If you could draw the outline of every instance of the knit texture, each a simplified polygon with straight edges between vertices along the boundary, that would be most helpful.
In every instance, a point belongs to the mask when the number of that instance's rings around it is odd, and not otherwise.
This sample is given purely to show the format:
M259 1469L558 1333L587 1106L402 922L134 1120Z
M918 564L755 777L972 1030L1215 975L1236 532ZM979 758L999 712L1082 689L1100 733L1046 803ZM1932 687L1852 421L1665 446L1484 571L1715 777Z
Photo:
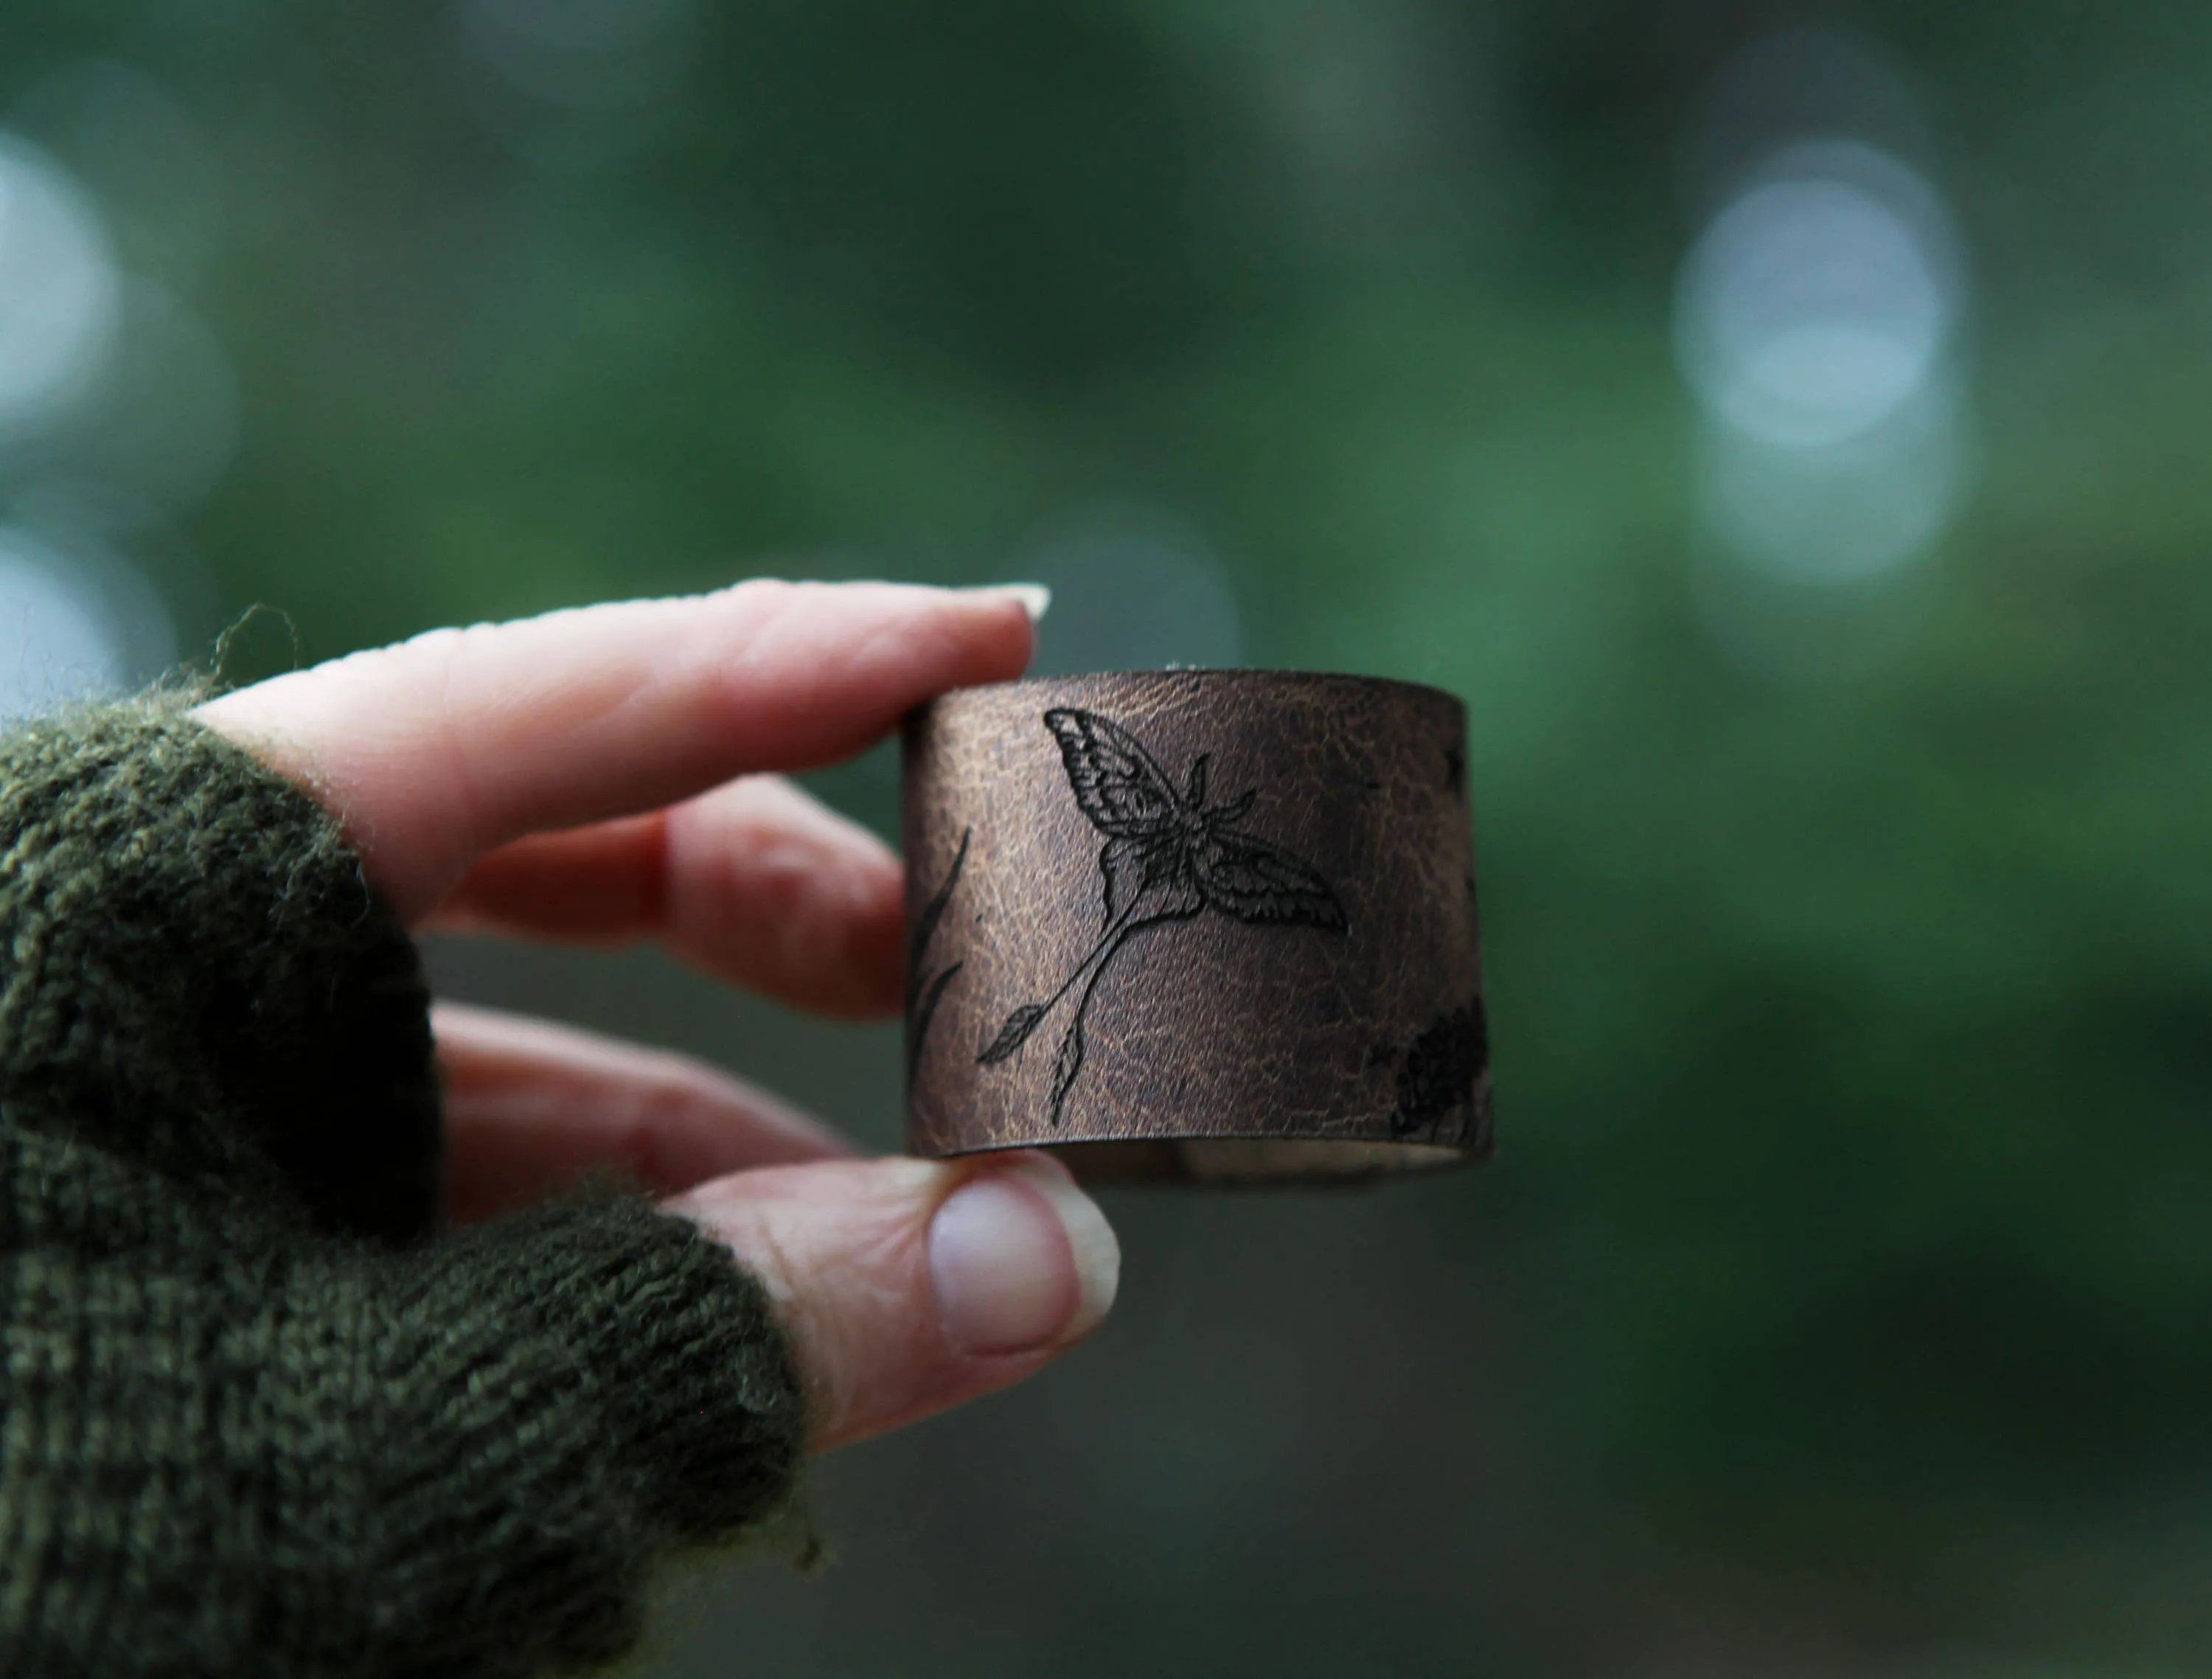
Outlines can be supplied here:
M165 703L143 701L51 721L0 740L0 1672L13 1676L523 1676L601 1664L633 1644L648 1566L672 1549L728 1540L784 1503L803 1452L803 1410L785 1347L759 1285L696 1229L635 1197L601 1193L453 1234L435 1232L441 1122L419 957L329 818L304 794Z

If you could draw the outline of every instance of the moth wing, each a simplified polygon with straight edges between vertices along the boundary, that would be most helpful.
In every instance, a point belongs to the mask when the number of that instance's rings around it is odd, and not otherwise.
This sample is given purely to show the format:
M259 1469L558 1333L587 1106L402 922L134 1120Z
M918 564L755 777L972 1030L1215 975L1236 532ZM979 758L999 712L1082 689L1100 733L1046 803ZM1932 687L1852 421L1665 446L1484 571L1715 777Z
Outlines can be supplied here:
M1210 904L1247 923L1304 926L1340 931L1346 928L1346 915L1331 887L1316 868L1284 849L1243 834L1217 830L1199 849L1195 861L1198 885Z
M1178 800L1170 782L1139 743L1122 728L1098 715L1074 709L1056 709L1045 713L1044 721L1058 742L1071 787L1082 810L1094 826L1111 838L1144 838L1164 830L1176 816Z
M1141 839L1123 836L1109 840L1101 851L1100 865L1104 881L1104 915L1109 927L1117 913L1134 902L1152 882L1155 873L1154 846Z

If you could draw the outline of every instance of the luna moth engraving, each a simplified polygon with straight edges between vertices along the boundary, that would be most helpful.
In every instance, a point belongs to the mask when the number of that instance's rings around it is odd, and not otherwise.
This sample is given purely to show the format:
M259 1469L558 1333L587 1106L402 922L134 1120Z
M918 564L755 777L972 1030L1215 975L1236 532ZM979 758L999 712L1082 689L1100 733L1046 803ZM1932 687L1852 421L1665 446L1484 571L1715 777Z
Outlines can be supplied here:
M1094 712L1060 707L1043 713L1042 721L1057 742L1071 788L1085 817L1106 839L1098 858L1103 886L1103 925L1090 951L1050 996L1017 1007L976 1057L980 1065L1007 1062L1071 996L1073 1013L1062 1033L1049 1086L1050 1124L1056 1128L1085 1062L1085 1022L1103 978L1117 956L1138 934L1217 911L1246 924L1300 927L1342 934L1348 922L1335 891L1310 862L1239 826L1257 800L1256 788L1218 805L1208 803L1209 753L1196 757L1181 788L1127 729Z

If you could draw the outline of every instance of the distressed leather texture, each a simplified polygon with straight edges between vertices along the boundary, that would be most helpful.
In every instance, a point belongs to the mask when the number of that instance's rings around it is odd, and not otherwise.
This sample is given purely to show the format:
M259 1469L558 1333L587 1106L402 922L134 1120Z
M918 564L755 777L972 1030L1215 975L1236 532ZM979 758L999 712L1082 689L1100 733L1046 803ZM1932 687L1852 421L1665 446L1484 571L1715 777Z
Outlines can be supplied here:
M1345 1177L1455 1162L1489 1153L1492 1106L1462 703L1434 689L1364 678L1274 672L1178 671L1039 679L957 690L911 714L903 729L903 830L908 867L908 1108L909 1148L926 1158L1018 1147L1052 1147L1082 1174L1244 1180Z

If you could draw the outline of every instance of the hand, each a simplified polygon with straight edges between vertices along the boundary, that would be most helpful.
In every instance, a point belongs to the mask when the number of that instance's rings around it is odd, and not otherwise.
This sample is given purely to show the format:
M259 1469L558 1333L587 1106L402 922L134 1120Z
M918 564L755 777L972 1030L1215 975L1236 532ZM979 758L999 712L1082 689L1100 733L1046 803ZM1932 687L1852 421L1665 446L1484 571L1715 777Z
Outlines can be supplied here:
M796 1004L854 1018L894 1013L902 992L902 876L882 843L776 776L846 758L890 729L906 709L945 689L1018 676L1032 650L1030 596L1019 589L957 592L878 584L795 585L760 580L702 598L593 606L519 623L439 632L234 691L200 708L199 718L308 789L342 820L371 878L410 925L601 944L654 938L696 967ZM480 1217L552 1193L594 1167L622 1167L732 1247L778 1302L809 1396L817 1450L863 1438L1019 1380L1095 1328L1115 1292L1119 1250L1103 1217L1058 1163L1035 1153L953 1165L857 1158L836 1136L749 1086L696 1062L538 1022L446 1004L433 1017L447 1090L449 1207L456 1218Z

